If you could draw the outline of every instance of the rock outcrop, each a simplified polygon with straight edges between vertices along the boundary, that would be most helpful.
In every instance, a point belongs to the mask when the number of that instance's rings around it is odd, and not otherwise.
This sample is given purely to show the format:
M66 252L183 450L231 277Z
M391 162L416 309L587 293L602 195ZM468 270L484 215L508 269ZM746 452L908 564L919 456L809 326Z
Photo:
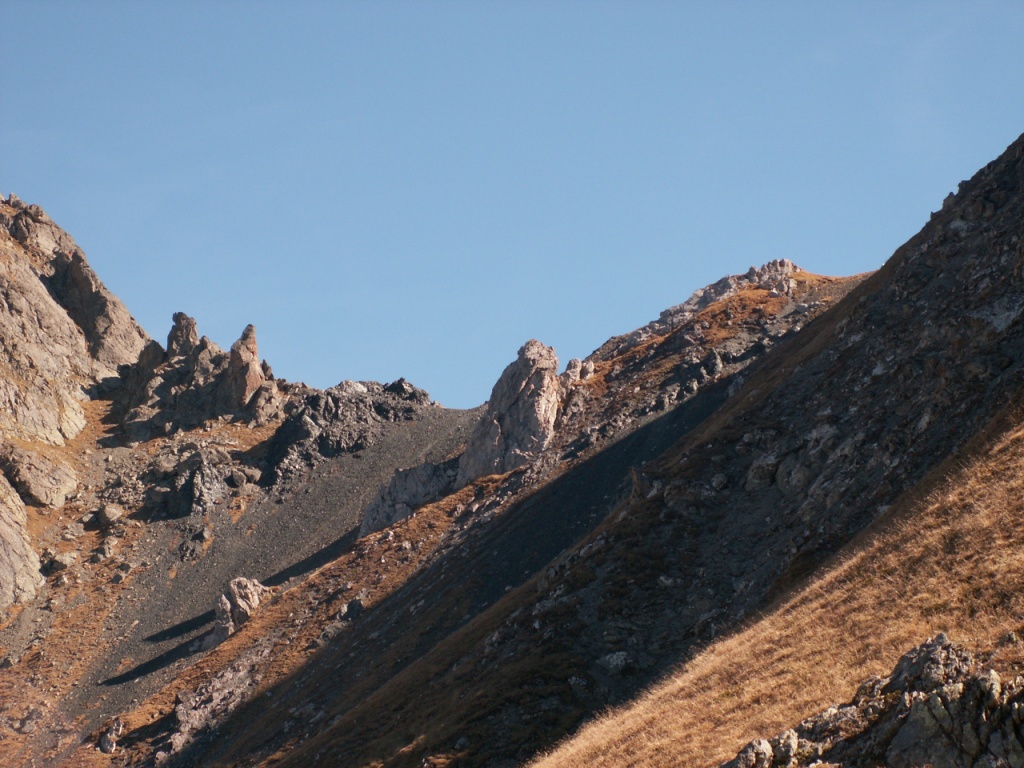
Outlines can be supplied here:
M193 428L207 420L221 416L240 417L264 422L282 414L283 403L278 384L266 376L269 366L259 361L255 327L249 324L227 354L207 336L199 337L194 319L180 312L174 314L166 353L154 341L143 351L138 365L124 372L126 384L121 406L127 413L122 423L130 439L140 441L159 435Z
M459 465L457 485L461 487L472 480L485 475L506 473L523 465L545 448L553 432L559 412L561 389L558 373L558 360L554 350L535 340L529 340L519 351L517 359L506 368L494 386L486 411L470 439Z
M167 346L167 356L171 359L190 355L199 344L199 337L195 319L182 312L175 312L172 317L172 327L168 335Z
M100 284L69 236L54 225L38 206L27 206L13 196L7 201L0 200L0 432L15 437L61 445L84 427L83 392L116 375L117 366L135 362L145 343L145 335L130 317L122 304Z
M828 709L773 738L754 740L722 768L801 768L822 763L840 768L883 765L893 768L913 768L926 765L935 768L971 768L975 766L1024 766L1024 678L1018 677L1004 683L995 671L981 669L971 654L941 635L907 652L887 678L873 678L862 685L851 702Z
M257 610L260 604L272 591L257 581L239 576L231 581L227 591L220 596L215 607L215 623L214 628L202 643L202 649L208 649L220 644L246 623Z
M752 267L744 274L727 276L714 283L696 291L683 303L669 308L661 312L658 319L629 333L612 338L604 344L588 359L605 360L620 356L637 347L652 337L665 335L688 322L699 312L716 302L729 297L744 289L763 289L774 297L791 296L797 284L791 277L802 270L788 258L769 262L760 267Z
M26 511L20 497L4 476L0 473L0 612L14 603L32 598L43 580L40 574L40 560L31 546L26 533Z
M11 445L0 445L0 471L15 489L25 503L41 507L58 508L64 505L66 497L78 487L78 478L73 470L61 462L52 460L41 454Z
M228 407L245 408L253 396L266 379L259 359L255 328L250 324L244 330L241 337L232 345L224 383Z
M453 460L438 464L428 462L411 468L397 470L387 485L381 489L377 498L364 510L359 536L364 536L371 532L383 529L411 516L417 507L436 500L443 496L453 488L457 472L457 462Z
M327 390L305 390L295 394L295 403L285 421L275 434L268 449L268 461L272 468L274 482L304 471L324 458L362 450L378 440L388 424L414 418L422 409L435 407L427 392L401 380L384 385L374 382L345 381Z

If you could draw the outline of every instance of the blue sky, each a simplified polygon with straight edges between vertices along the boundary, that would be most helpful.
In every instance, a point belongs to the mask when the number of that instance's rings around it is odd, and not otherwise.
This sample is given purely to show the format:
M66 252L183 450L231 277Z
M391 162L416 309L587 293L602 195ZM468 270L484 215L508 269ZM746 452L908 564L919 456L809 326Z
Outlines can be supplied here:
M522 343L532 337L555 346L562 361L587 355L610 336L640 326L716 278L783 256L820 273L849 274L877 268L940 207L942 198L1024 132L1024 3L620 2L23 2L0 0L0 49L5 71L0 122L0 189L41 205L77 239L97 272L155 338L164 341L174 310L196 316L200 330L226 348L249 322L256 324L261 352L279 376L323 387L348 379L410 379L448 406L479 404Z

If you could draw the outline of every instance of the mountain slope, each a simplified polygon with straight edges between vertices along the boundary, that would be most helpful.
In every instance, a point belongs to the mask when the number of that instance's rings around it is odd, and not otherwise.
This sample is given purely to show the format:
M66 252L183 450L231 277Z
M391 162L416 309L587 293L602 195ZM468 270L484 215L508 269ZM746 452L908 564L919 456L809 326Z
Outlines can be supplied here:
M66 433L30 433L18 421L0 423L6 477L4 551L17 566L3 582L9 599L19 601L0 626L1 758L11 763L81 764L112 759L93 747L102 742L118 762L149 762L162 752L180 762L213 760L208 736L262 684L283 683L292 675L324 683L314 649L376 672L329 694L341 708L362 704L368 688L386 686L596 525L629 488L630 467L656 455L716 409L748 366L779 340L793 334L859 281L815 277L782 262L723 280L629 337L558 374L553 351L531 341L540 356L508 374L514 391L520 375L530 380L541 358L550 369L524 397L493 397L488 411L449 411L408 383L346 382L323 392L277 379L258 357L255 331L250 325L228 353L198 334L194 319L177 312L165 348L141 334L121 305L102 288L69 237L41 211L12 197L3 208L10 281L0 318L7 344L3 358L16 384L24 307L40 304L54 319L36 325L40 345L54 330L53 348L70 359L38 382L29 406L51 414L67 393L82 415ZM493 451L515 457L504 475L479 477L463 446L491 418L505 425ZM392 523L390 529L358 539L372 508ZM534 406L543 400L555 418L531 422ZM292 737L272 727L260 736L284 746ZM219 746L242 749L245 738Z
M693 428L678 445L636 475L633 495L580 545L572 547L539 577L513 592L358 705L328 710L337 724L294 741L282 764L309 764L317 757L349 764L413 765L426 760L482 765L500 759L522 760L590 711L632 695L659 674L783 594L825 562L972 438L1019 389L1022 354L1021 297L1022 138L968 183L923 230L842 302L778 348L749 373L747 384L714 415ZM263 718L259 742L248 741L226 763L250 764L255 743L267 743L268 722ZM300 682L271 692L272 697L316 698Z

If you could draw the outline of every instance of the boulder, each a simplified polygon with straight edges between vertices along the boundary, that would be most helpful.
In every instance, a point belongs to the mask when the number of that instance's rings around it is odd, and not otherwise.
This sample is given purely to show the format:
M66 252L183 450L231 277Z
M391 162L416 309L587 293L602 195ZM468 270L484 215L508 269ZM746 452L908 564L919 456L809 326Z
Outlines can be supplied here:
M519 351L517 359L506 368L494 386L487 408L469 440L459 465L457 486L461 487L477 477L507 472L525 464L543 450L552 436L559 410L562 387L558 377L558 362L555 350L531 339Z
M214 647L236 632L238 628L248 621L258 608L260 604L272 591L256 580L239 577L231 581L227 591L220 596L215 607L215 627L202 644L203 650Z

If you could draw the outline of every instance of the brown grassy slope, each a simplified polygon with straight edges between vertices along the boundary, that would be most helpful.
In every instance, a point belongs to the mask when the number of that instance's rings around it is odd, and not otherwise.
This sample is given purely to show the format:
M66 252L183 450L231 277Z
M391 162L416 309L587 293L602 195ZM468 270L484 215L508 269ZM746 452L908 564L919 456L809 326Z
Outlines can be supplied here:
M942 631L979 652L993 654L990 662L1001 671L1019 675L1024 667L1024 648L998 644L1024 620L1024 494L1024 413L1019 408L998 417L983 448L954 468L926 495L912 491L885 521L843 553L836 563L761 619L714 645L630 704L601 718L531 765L535 768L619 768L623 766L716 765L732 757L750 739L773 735L829 705L847 700L868 676L885 674L905 650Z

